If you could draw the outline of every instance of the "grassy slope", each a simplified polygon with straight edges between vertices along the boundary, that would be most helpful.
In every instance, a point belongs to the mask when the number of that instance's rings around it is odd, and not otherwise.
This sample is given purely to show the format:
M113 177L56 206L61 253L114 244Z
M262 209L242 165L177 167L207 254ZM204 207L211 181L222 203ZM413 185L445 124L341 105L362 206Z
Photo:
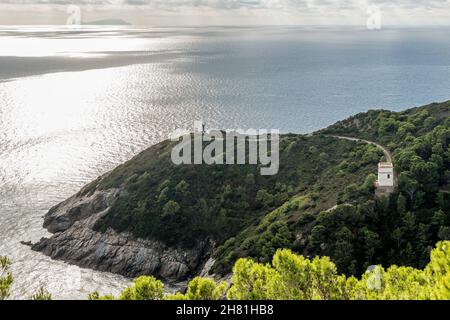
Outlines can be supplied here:
M377 240L385 247L392 246L390 237L397 220L404 219L399 215L388 215L373 198L370 181L364 185L367 175L376 172L376 164L383 155L375 147L364 144L330 138L322 134L339 134L359 137L380 142L396 152L405 147L404 138L398 133L404 121L409 119L414 125L414 129L406 128L413 138L423 136L437 126L442 125L449 114L449 103L412 109L401 113L385 111L370 111L338 123L312 136L284 135L281 142L280 173L272 177L260 177L258 166L246 165L242 166L173 165L170 160L171 143L163 142L150 148L91 184L84 192L122 186L129 192L117 201L108 214L96 227L101 230L111 227L119 231L130 231L140 237L158 239L172 246L191 247L197 241L208 238L217 242L216 259L213 271L226 274L237 257L252 256L262 261L268 259L277 247L288 247L307 255L326 254L335 259L341 271L349 273L359 273L369 263L389 261L390 257L380 254L378 246L372 253L366 247ZM386 215L381 225L366 229L377 220L362 212L360 207L372 204L374 208L366 209L381 218ZM352 203L353 208L341 208L331 213L319 213L333 206L338 202ZM327 234L320 226L329 230Z

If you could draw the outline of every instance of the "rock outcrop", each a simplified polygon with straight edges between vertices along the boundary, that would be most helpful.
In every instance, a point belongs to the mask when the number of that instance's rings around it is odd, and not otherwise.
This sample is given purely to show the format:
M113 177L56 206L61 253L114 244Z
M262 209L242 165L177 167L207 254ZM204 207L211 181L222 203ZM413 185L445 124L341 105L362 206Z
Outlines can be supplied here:
M33 250L42 252L54 259L62 260L79 266L121 274L130 277L135 277L141 275L153 275L169 280L182 280L202 270L204 262L208 260L212 244L208 241L203 241L190 250L169 247L158 241L146 240L137 238L128 233L119 233L111 229L103 233L94 230L95 222L106 214L113 203L125 191L118 189L109 190L96 191L83 196L83 191L52 208L46 215L44 221L44 227L54 234L51 238L43 238L37 243L32 246Z

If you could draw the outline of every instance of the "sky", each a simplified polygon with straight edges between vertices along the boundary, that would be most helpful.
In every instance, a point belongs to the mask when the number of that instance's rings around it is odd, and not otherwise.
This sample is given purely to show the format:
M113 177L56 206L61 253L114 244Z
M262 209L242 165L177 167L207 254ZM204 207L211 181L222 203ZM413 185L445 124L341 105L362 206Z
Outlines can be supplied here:
M49 24L64 25L75 18L85 22L107 19L121 19L135 25L150 26L207 25L342 25L365 26L377 11L383 25L408 26L435 26L450 25L450 0L0 0L0 25L22 25Z

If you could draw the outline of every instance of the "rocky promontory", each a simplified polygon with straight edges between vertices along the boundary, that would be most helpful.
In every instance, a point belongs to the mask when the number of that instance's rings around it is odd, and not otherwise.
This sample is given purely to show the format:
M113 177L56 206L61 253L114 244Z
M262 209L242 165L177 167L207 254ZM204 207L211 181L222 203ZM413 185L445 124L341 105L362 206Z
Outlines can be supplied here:
M443 214L449 211L448 189L450 176L448 158L450 101L398 112L374 110L356 115L310 135L289 134L281 135L279 143L279 173L273 176L261 176L261 165L238 165L174 164L171 155L176 142L164 141L147 149L86 186L77 194L51 209L45 216L44 226L55 235L34 245L33 249L57 259L85 267L117 273L132 277L144 274L171 280L181 280L198 274L223 276L229 274L238 258L247 257L269 263L278 248L289 248L305 256L328 256L335 260L340 273L355 274L364 272L367 266L376 263L407 263L422 268L429 257L428 249L438 241L449 237L448 217ZM385 146L392 153L399 180L398 192L382 198L376 196L374 188L379 161L386 156L378 146ZM410 230L410 224L404 225L410 214L419 218L416 231L404 234L417 234L418 238L405 237L405 247L386 251L397 238L391 238L401 230ZM416 253L410 248L410 243L423 243Z
M138 238L127 232L119 233L111 229L101 232L94 230L94 226L98 219L105 215L116 199L126 192L120 189L108 189L94 192L83 196L83 191L54 207L45 215L44 226L55 235L50 238L43 238L37 243L32 246L33 250L42 252L54 259L62 260L79 266L121 274L130 277L134 277L145 274L158 276L170 280L182 280L200 271L209 256L210 245L209 241L199 242L197 246L188 250L169 247L161 242Z

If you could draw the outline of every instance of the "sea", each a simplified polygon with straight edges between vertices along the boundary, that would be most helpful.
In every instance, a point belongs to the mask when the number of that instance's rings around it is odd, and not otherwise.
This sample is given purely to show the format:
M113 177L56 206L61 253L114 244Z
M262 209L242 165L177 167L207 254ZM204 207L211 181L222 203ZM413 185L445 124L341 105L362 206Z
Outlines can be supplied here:
M28 299L39 287L44 287L57 299L84 299L93 291L117 294L132 281L119 275L79 268L32 251L24 242L35 242L50 235L42 226L44 214L52 207L78 191L81 187L152 145L169 137L175 130L192 128L195 121L203 121L206 127L226 129L277 129L285 133L309 133L360 112L380 108L398 111L412 107L450 99L450 28L385 28L375 31L350 27L240 26L229 27L145 28L124 27L4 26L0 28L0 254L10 257L14 279L11 299Z

